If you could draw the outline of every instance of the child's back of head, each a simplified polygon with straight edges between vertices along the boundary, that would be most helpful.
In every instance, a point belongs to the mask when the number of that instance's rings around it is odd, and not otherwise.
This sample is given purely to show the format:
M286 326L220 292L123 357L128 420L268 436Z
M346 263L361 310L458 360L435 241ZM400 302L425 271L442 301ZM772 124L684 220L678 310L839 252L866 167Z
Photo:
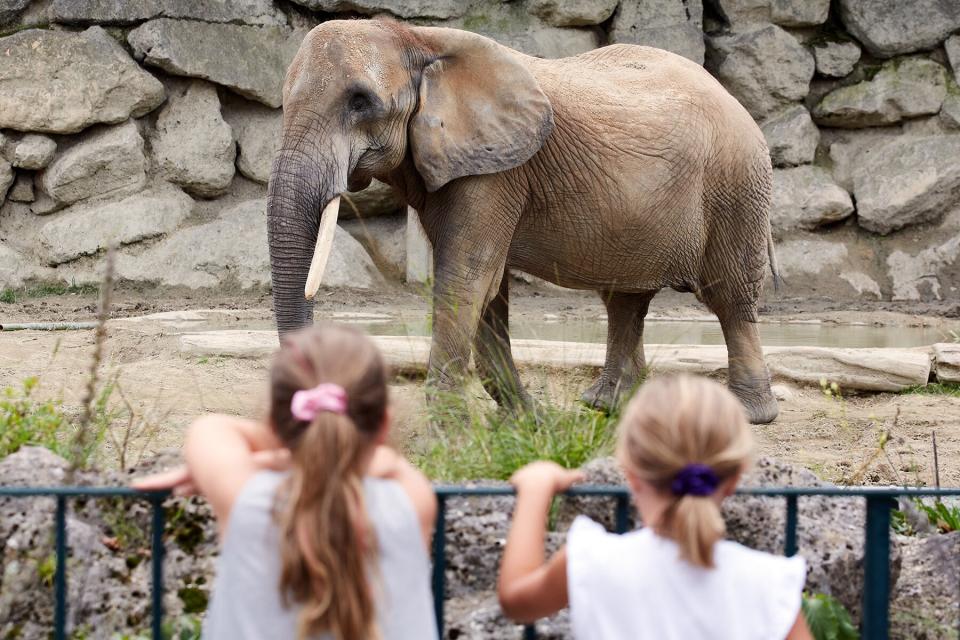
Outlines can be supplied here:
M620 423L618 457L625 471L651 486L669 501L654 527L657 533L678 542L682 558L695 565L707 567L713 566L713 546L724 535L725 529L716 492L720 486L736 479L749 463L752 455L753 441L741 404L726 388L706 378L687 376L657 377L645 383L628 405Z

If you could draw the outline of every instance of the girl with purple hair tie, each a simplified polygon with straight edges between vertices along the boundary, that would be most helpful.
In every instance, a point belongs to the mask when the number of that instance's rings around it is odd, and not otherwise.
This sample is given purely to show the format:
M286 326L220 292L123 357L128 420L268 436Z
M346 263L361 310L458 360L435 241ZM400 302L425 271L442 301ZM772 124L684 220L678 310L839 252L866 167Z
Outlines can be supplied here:
M519 622L531 622L569 606L574 637L578 640L812 640L800 608L807 567L801 557L786 558L756 551L723 539L725 527L720 508L723 500L733 493L754 452L751 433L739 401L724 387L703 377L658 377L646 383L628 405L620 422L617 455L644 528L622 535L612 534L585 516L577 517L567 535L567 544L547 561L543 547L551 499L582 479L582 474L548 462L534 462L516 472L511 480L517 490L517 501L500 571L498 593L505 615Z

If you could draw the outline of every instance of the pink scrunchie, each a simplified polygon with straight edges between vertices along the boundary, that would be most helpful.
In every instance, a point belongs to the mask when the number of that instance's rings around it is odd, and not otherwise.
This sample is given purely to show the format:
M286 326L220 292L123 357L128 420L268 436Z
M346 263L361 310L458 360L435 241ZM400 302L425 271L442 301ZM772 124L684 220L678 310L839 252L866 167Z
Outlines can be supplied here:
M312 422L320 411L327 411L342 415L346 413L347 407L347 394L342 386L332 383L323 383L311 389L301 390L294 393L291 402L291 413L297 420Z

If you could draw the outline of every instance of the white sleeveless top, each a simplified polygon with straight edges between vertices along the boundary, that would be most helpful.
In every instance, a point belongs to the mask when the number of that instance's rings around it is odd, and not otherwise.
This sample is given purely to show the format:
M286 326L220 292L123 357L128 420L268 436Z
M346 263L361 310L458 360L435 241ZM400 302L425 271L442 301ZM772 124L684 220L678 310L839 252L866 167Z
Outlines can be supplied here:
M279 532L272 515L275 494L286 476L282 473L263 471L252 476L240 493L232 511L217 568L211 603L207 613L203 636L204 640L295 640L299 608L284 608L279 587L280 571ZM430 584L430 565L418 520L411 502L399 484L393 481L365 478L363 484L366 508L377 537L379 566L374 583L377 593L375 603L382 640L437 640L437 635ZM329 636L325 634L317 640L327 640Z
M693 566L680 558L677 543L657 535L648 528L621 535L608 533L602 526L584 516L578 516L569 530L567 542L567 577L573 635L579 640L784 640L799 614L806 573L805 561L799 557L788 558L755 551L730 541L719 541L714 549L715 569L706 569Z

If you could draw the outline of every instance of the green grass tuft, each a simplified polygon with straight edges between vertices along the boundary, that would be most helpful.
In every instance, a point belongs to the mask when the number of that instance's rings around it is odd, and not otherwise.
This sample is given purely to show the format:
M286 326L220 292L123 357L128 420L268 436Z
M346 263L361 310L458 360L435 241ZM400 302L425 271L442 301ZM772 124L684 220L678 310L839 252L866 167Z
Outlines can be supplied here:
M569 408L541 405L530 411L516 414L497 409L464 406L463 402L458 403L440 402L442 418L431 421L429 443L419 454L414 454L415 462L431 478L448 482L482 479L506 480L520 467L535 460L551 460L567 468L578 468L595 457L612 454L614 447L616 418L580 405Z
M15 289L7 288L0 291L0 302L12 304L20 300L62 295L96 295L99 291L99 285L89 283L83 284L41 283L27 287Z
M942 383L929 383L925 385L916 385L903 390L901 393L906 394L933 395L942 395L956 397L960 397L960 383L950 382Z

